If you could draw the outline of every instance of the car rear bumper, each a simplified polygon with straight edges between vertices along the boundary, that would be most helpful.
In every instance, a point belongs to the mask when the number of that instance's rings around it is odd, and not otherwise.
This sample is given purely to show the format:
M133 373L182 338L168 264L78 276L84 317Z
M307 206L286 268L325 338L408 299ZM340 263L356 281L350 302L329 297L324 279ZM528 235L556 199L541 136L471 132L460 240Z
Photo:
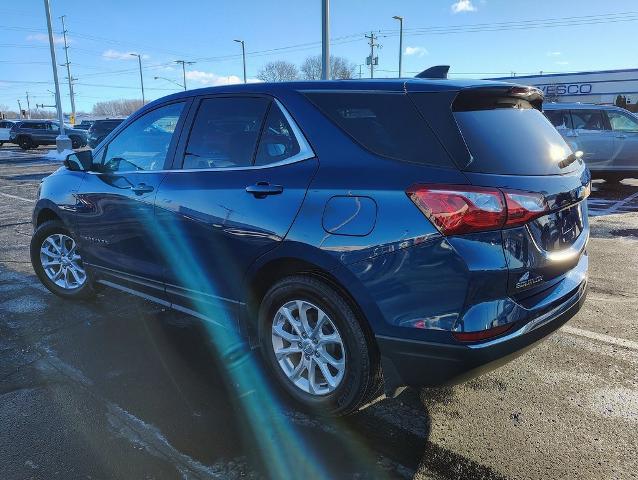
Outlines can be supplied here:
M383 336L377 336L386 386L386 394L390 394L402 386L439 386L459 383L492 370L510 361L528 350L541 340L559 328L578 312L585 300L587 289L586 277L576 288L562 298L558 305L554 304L552 308L526 322L517 322L508 333L494 339L472 344L452 343L448 344L410 340Z

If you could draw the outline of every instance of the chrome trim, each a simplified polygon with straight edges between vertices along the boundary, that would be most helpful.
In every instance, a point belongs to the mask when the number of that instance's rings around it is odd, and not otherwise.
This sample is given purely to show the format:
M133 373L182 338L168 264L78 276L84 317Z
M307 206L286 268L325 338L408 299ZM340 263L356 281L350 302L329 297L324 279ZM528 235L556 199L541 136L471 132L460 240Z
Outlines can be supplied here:
M589 229L582 231L576 241L570 246L562 250L550 252L543 249L538 245L527 224L525 227L527 231L532 244L543 258L551 262L558 262L570 260L580 255L586 246L589 238Z
M227 167L199 169L167 169L146 171L144 170L137 170L117 172L98 172L88 171L84 173L98 175L105 175L111 174L115 175L122 174L141 174L174 173L185 172L183 173L226 171L258 170L277 167L307 160L317 156L296 123L285 107L281 103L277 98L272 98L286 118L300 147L300 152L297 154L284 160L264 165L255 165L236 167Z

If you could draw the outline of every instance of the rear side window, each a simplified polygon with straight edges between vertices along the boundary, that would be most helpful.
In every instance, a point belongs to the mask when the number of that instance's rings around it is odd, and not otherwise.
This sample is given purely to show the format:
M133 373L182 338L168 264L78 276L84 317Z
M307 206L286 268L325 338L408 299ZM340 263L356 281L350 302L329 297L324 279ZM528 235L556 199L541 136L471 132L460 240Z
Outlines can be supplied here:
M335 93L331 92L306 92L305 95L328 117L363 147L376 154L398 160L427 165L442 167L451 167L453 163L425 121L420 115L409 98L404 94L356 92Z
M234 168L252 165L257 143L266 112L270 101L266 98L248 97L209 98L202 100L192 127L185 154L183 164L183 169Z
M462 107L456 107L456 100L453 105L453 114L471 156L471 161L462 170L470 172L509 175L551 175L568 173L581 167L580 162L562 162L573 153L561 135L541 111L533 107L531 103L521 98L516 98L512 102L502 101L493 102L490 108L473 109L470 102L465 102ZM472 90L462 93L466 100L482 93Z
M606 130L603 113L601 110L579 110L572 110L572 116L574 127L575 129L586 130Z
M564 129L573 129L572 124L571 117L568 110L545 110L545 115L550 121L555 128L559 130Z

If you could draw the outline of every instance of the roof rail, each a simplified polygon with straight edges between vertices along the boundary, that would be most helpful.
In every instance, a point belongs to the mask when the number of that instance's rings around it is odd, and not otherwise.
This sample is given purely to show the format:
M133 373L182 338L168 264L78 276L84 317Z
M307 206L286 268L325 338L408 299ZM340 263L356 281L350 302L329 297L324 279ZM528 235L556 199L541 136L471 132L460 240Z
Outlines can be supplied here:
M433 79L447 79L448 72L451 66L448 65L439 65L435 66L432 66L421 72L415 76L416 78Z

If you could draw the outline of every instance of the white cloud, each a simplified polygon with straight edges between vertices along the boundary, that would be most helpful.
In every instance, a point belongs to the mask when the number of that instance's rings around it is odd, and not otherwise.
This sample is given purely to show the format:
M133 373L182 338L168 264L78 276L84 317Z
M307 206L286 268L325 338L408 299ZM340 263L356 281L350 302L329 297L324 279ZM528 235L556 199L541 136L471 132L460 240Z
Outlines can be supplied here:
M233 84L242 83L243 79L238 76L234 75L223 76L214 73L195 70L186 71L186 79L207 86L217 86ZM253 83L260 82L260 80L253 78L247 78L248 83Z
M556 61L555 64L560 65L567 65L571 62L567 61Z
M421 57L429 53L427 49L426 48L417 46L418 47L413 47L407 46L404 51L404 54L408 56L412 56L413 55Z
M49 38L47 34L39 33L37 34L29 35L25 38L29 41L49 42ZM54 44L60 44L64 43L64 39L62 35L53 35ZM67 38L67 43L72 43L72 40L69 38Z
M555 56L553 57L559 56L563 53L559 51L549 51L551 52L547 52L547 56Z
M116 51L118 50L109 49L103 52L102 57L107 60L134 60L137 58L131 54L137 54L137 52L130 51L124 52ZM148 59L150 56L142 54L142 59Z
M472 0L459 0L451 5L451 9L454 14L465 12L472 12L478 9L472 4Z

